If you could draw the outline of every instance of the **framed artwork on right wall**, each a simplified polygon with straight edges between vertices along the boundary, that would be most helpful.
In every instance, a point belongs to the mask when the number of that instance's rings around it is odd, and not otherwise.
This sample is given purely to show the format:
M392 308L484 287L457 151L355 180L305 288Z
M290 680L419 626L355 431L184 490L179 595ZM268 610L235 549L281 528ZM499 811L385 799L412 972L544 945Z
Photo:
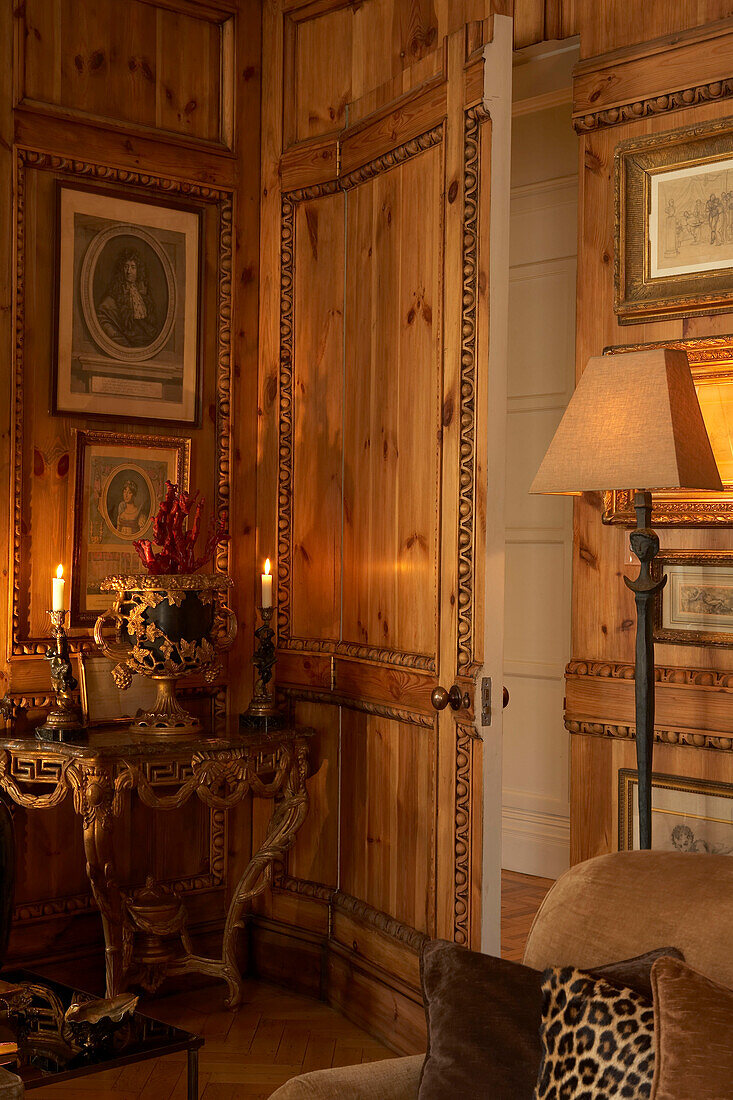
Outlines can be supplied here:
M652 846L653 850L693 852L733 855L733 784L695 778L658 774L652 774ZM634 769L618 769L618 821L619 825L618 846L620 851L639 849L638 814L638 772Z
M733 309L733 118L622 142L615 151L615 310L620 324L667 319L699 313L711 314Z

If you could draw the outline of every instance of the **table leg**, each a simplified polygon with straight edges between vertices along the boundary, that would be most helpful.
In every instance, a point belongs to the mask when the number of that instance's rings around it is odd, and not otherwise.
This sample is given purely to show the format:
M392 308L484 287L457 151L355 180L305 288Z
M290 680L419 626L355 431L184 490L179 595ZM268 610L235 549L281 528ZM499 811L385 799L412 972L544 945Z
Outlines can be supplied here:
M188 1054L187 1077L187 1100L199 1100L198 1073L198 1049L189 1049Z
M271 819L263 842L248 864L234 892L228 911L223 940L222 974L229 986L230 993L226 1005L232 1009L241 1002L243 982L236 957L237 934L243 927L244 913L252 899L262 892L270 882L273 863L281 859L293 844L297 833L308 813L308 795L305 783L307 767L307 751L304 744L296 746L282 801L277 806Z
M105 769L90 769L83 774L81 794L81 809L83 816L83 833L87 873L94 898L100 911L105 942L106 982L106 993L109 998L123 992L123 921L122 898L118 883L114 858L113 833L113 813L114 788L112 776Z

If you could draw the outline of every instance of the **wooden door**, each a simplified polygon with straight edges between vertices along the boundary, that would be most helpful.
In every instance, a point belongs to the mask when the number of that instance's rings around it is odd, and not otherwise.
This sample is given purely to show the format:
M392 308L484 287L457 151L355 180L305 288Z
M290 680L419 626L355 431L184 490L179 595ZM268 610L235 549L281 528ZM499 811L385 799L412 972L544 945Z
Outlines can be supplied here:
M489 352L489 205L492 123L485 101L485 62L492 21L457 21L455 3L411 31L415 62L384 73L385 11L402 8L369 1L358 8L339 2L269 8L265 22L261 355L262 473L258 487L260 551L277 559L278 686L288 691L296 717L318 729L312 760L311 813L277 887L256 949L261 967L294 952L301 977L307 974L304 930L325 935L330 950L319 988L375 1026L365 990L386 985L409 1018L417 982L414 951L423 933L477 946L481 937L482 747L474 706L476 677L484 662L484 579ZM430 694L437 685L458 688L468 705L436 712ZM267 479L268 456L277 451L276 478ZM412 953L405 959L385 942L386 935ZM284 924L302 930L297 946L284 930ZM494 643L501 632L501 614L495 618Z

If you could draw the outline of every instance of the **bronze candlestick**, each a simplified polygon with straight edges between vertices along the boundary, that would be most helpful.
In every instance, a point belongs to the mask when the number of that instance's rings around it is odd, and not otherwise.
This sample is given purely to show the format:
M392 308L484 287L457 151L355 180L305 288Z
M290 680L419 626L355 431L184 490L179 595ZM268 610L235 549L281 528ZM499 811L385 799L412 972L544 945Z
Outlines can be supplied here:
M254 632L258 642L253 658L258 674L252 700L246 712L240 716L240 724L244 727L276 730L285 726L285 719L275 703L272 681L274 665L276 661L275 646L273 641L275 634L270 625L274 607L260 607L259 611L263 624Z
M78 740L86 734L86 729L74 697L78 682L73 675L67 636L64 627L66 611L48 611L49 616L53 625L54 645L47 647L45 658L50 664L52 688L56 698L55 704L47 715L45 723L36 729L35 735L39 740L55 741Z

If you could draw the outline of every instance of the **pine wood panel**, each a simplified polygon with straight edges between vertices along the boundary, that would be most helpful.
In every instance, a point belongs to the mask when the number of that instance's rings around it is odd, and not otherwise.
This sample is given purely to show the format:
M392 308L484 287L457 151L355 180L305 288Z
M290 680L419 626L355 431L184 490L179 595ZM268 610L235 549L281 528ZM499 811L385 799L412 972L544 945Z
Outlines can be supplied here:
M294 369L294 429L293 464L298 484L304 489L293 496L292 632L294 636L338 640L340 625L341 578L341 506L343 391L342 373L344 312L343 307L344 268L343 195L339 193L298 204L296 216ZM318 486L318 492L309 492L306 486Z
M288 868L290 875L334 887L338 885L338 829L340 732L338 707L299 701L294 709L297 722L316 729L316 736L312 739L309 752L310 774L307 784L310 800L310 812L298 835L298 842L290 858Z
M226 133L225 101L233 75L227 65L222 28L230 13L191 7L185 3L177 10L137 0L128 0L122 5L111 0L98 4L80 4L70 0L30 0L16 11L21 21L18 100L34 105L115 120L218 143Z
M435 551L438 519L440 300L440 151L435 147L350 192L347 220L349 267L347 274L346 307L351 323L346 335L345 501L343 637L348 641L431 655L436 652L437 579Z
M434 896L431 868L434 848L433 797L435 758L434 736L426 730L344 709L342 713L342 751L349 768L344 770L341 805L341 850L340 873L341 889L419 931L430 931Z

